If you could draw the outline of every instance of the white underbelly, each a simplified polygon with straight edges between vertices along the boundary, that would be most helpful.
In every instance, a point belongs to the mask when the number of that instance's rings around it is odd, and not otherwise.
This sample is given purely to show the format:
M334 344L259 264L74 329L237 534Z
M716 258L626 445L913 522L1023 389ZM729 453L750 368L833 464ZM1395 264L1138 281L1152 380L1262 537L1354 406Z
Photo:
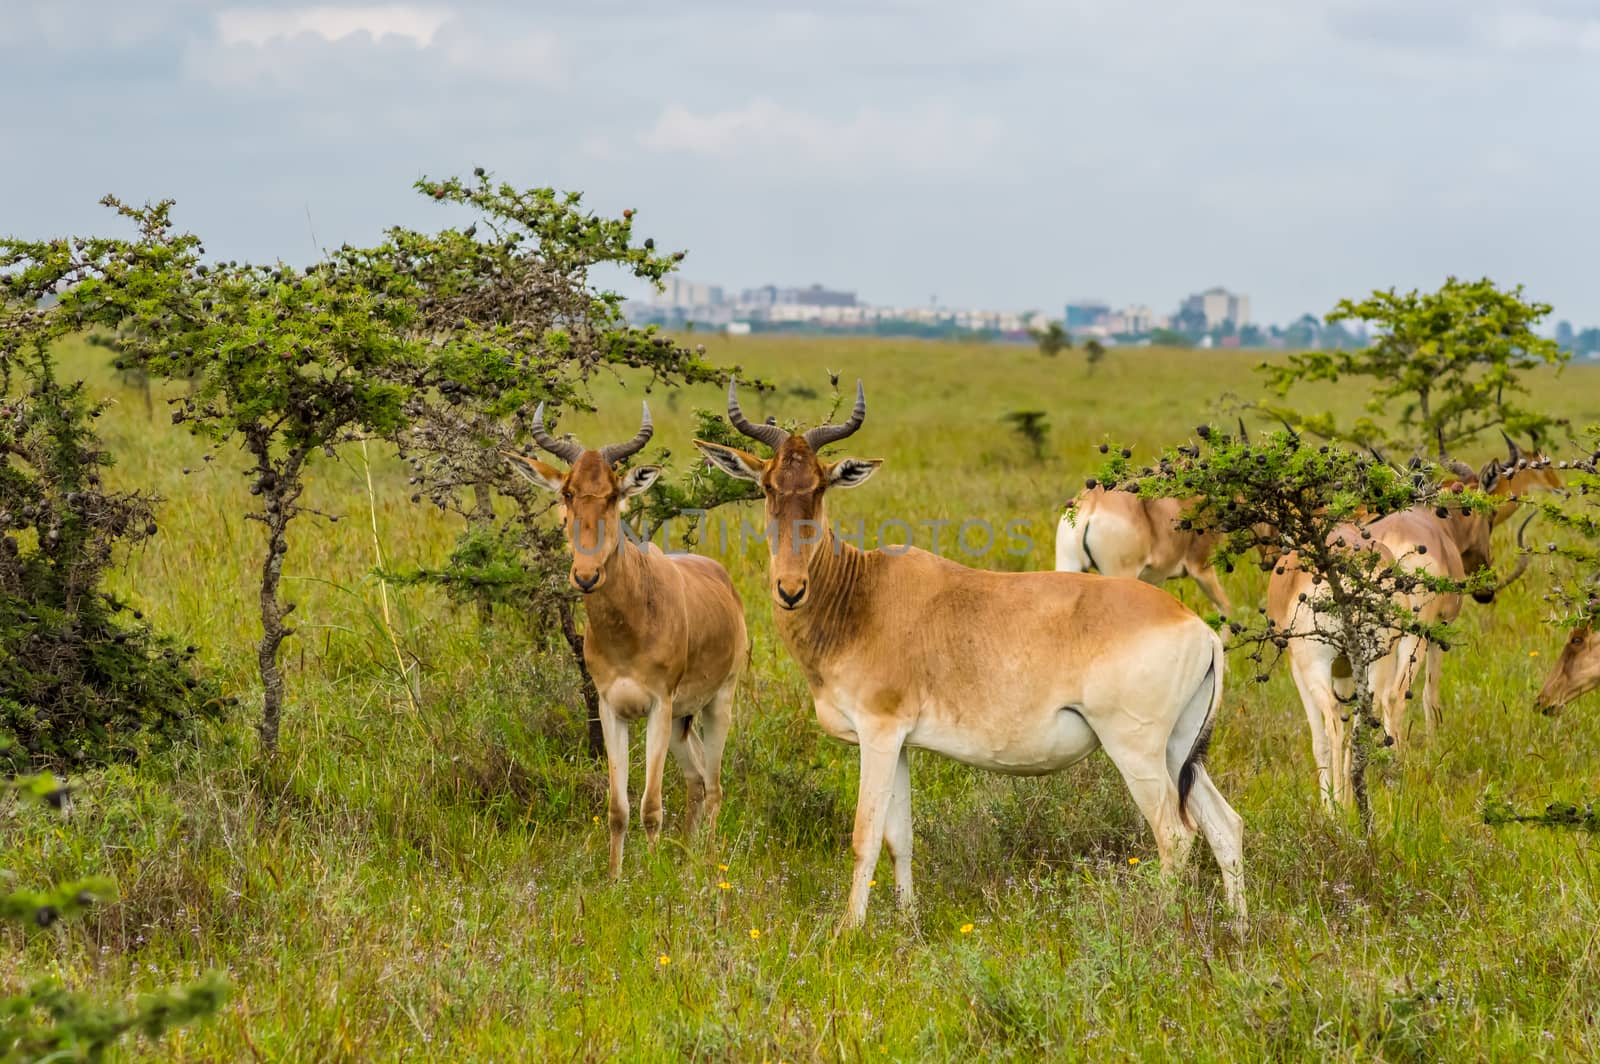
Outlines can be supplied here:
M986 729L980 731L942 721L930 715L920 720L907 741L910 745L935 752L966 764L992 771L1020 775L1040 775L1059 771L1091 754L1100 744L1097 736L1078 713L1068 708L1040 714L1036 724L1020 720L1006 721L1003 733L995 734Z

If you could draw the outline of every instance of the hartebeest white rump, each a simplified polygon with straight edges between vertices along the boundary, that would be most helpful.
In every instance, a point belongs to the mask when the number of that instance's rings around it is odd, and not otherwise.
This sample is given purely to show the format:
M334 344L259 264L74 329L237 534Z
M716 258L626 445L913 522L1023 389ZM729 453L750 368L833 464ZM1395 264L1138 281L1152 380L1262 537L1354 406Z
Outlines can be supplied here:
M1222 692L1223 642L1203 621L1169 595L1142 582L1061 572L1006 573L974 570L917 549L862 551L834 535L823 500L828 488L858 486L881 462L848 457L824 464L819 449L856 432L865 418L865 394L859 386L849 422L795 434L744 419L731 385L727 412L735 429L775 450L771 459L715 443L695 443L724 473L760 484L765 500L776 628L807 678L820 726L833 737L860 745L860 786L853 840L855 863L846 922L858 925L865 917L870 882L883 844L889 845L900 904L913 904L910 747L920 747L993 772L1030 775L1055 772L1104 747L1154 831L1164 871L1175 874L1194 838L1190 812L1221 866L1228 902L1243 922L1242 821L1211 782L1202 761Z
M1140 579L1155 585L1179 576L1189 576L1226 617L1232 607L1210 560L1221 540L1221 534L1182 530L1179 526L1184 503L1170 498L1143 499L1132 493L1112 490L1097 485L1080 493L1059 521L1056 536L1056 570L1068 572L1098 572L1107 576Z
M1600 636L1587 624L1570 631L1561 653L1536 698L1536 707L1543 713L1552 714L1573 700L1600 686Z
M1278 558L1267 589L1267 614L1275 629L1286 636L1291 672L1308 720L1319 791L1328 808L1351 802L1351 767L1346 712L1341 703L1349 700L1356 682L1350 661L1330 640L1317 634L1331 631L1341 622L1320 610L1330 592L1329 585L1303 564L1298 552L1290 552ZM1368 666L1368 688L1386 726L1399 715L1394 702L1404 703L1405 684L1399 632L1374 634L1382 653ZM1396 557L1377 537L1363 538L1359 528L1346 524L1329 534L1328 543L1342 550L1369 550L1376 554L1373 569L1393 567Z
M527 456L506 452L517 470L530 480L558 494L562 521L574 556L569 581L584 597L587 615L583 657L597 689L609 772L610 874L619 875L628 812L628 724L641 718L646 722L645 777L641 813L648 840L654 846L663 820L661 792L666 753L670 749L685 775L688 806L685 830L693 833L701 816L712 829L722 800L721 760L732 717L732 701L740 672L747 659L748 643L742 604L725 570L711 559L687 554L666 555L652 544L635 542L624 534L622 513L628 499L647 489L661 473L659 466L639 466L619 477L614 464L642 449L653 431L647 406L639 433L630 441L589 451L571 439L554 439L545 431L542 403L531 426L536 444L571 464L566 473Z

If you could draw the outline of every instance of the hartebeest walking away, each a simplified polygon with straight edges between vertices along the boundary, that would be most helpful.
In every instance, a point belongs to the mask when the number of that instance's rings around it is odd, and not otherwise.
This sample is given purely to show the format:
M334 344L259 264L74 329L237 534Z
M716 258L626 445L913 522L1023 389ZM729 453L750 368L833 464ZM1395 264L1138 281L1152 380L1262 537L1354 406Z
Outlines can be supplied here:
M1245 917L1241 819L1215 787L1202 761L1222 694L1223 642L1202 620L1165 592L1138 581L1060 572L1009 573L970 569L919 549L863 551L837 537L827 520L826 492L864 483L881 462L848 457L824 463L820 449L857 432L867 408L860 383L849 421L794 433L746 420L730 384L727 413L737 431L774 449L772 458L701 440L696 445L724 473L759 484L764 494L776 628L807 679L819 724L831 736L860 746L860 786L853 838L855 863L845 923L860 924L865 917L873 872L885 842L892 858L898 899L904 907L913 904L910 747L923 748L990 771L1031 776L1055 772L1104 747L1154 832L1164 871L1173 875L1185 859L1198 826L1220 865L1228 901L1241 925Z
M1080 493L1059 520L1056 535L1056 570L1068 572L1098 572L1106 576L1139 579L1155 585L1183 575L1192 579L1225 617L1232 611L1230 603L1211 560L1222 537L1218 534L1180 529L1184 503L1167 498L1143 499L1131 493L1096 486Z
M631 722L645 721L645 778L641 814L648 840L654 846L662 824L662 778L669 748L685 775L687 795L686 830L693 833L701 817L712 828L722 799L721 760L731 721L735 686L747 658L748 642L742 604L722 566L708 558L686 554L666 554L652 544L635 542L624 534L623 513L628 499L646 490L662 472L658 466L637 466L619 475L615 464L641 450L654 431L646 405L639 433L632 440L594 450L546 433L541 403L532 423L533 439L543 449L571 464L566 473L528 456L506 452L520 474L558 495L562 522L572 551L571 585L583 594L587 615L583 658L597 688L609 773L610 874L618 876L628 821L628 733Z

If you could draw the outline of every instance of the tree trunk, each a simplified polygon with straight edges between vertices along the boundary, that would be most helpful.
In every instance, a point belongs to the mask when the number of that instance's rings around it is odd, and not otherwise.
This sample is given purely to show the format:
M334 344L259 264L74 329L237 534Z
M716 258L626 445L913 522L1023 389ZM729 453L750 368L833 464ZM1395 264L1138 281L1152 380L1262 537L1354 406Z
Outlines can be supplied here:
M473 485L474 506L468 519L470 526L488 528L494 524L495 517L492 492L489 486L481 481ZM480 627L488 627L493 621L493 604L486 591L478 593L475 605Z
M278 598L283 559L287 550L284 528L286 521L281 512L268 519L269 535L268 553L263 565L260 593L260 605L263 633L258 649L258 664L264 692L264 707L259 733L263 749L269 753L275 752L278 740L284 689L283 677L277 661L277 655L283 641L290 633L282 622L288 611Z
M604 738L599 719L599 701L596 687L586 665L583 652L583 640L577 631L572 605L568 600L558 600L557 611L561 632L576 663L580 674L580 686L586 714L588 752L591 758L600 758L604 756Z
M1348 740L1351 744L1350 759L1351 792L1364 833L1370 835L1372 828L1372 814L1365 770L1369 762L1373 736L1373 725L1377 723L1370 686L1370 662L1362 657L1351 659L1355 701Z
M300 476L307 453L304 449L291 451L275 469L272 462L269 437L257 432L247 436L247 444L257 459L258 482L267 501L265 513L250 515L266 524L268 531L268 551L263 561L259 601L262 624L262 637L258 647L258 667L263 686L263 714L258 731L263 750L270 755L276 751L284 697L284 679L277 660L280 646L293 631L284 625L284 619L294 610L294 605L283 603L279 598L283 561L287 553L286 529L296 510L295 504L302 490Z

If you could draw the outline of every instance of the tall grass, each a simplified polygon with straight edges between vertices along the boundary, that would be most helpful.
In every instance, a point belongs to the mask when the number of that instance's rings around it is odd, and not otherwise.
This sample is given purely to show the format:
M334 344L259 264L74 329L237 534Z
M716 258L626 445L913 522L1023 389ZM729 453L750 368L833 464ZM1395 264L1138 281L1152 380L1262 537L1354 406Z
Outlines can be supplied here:
M833 938L848 874L856 753L820 736L803 681L774 636L760 548L723 554L746 605L754 647L726 759L728 797L715 840L681 838L682 784L668 772L667 833L653 855L635 829L619 884L605 879L604 768L584 760L580 701L566 659L519 617L499 614L489 626L425 588L383 589L371 575L375 537L390 565L437 564L460 529L451 518L411 504L402 468L372 447L370 492L359 449L313 469L309 504L352 519L300 527L285 568L301 631L284 650L291 694L279 759L259 762L251 739L258 528L240 519L248 493L231 452L214 460L116 381L93 348L73 348L66 361L121 402L101 423L120 462L114 477L164 494L162 534L129 560L117 582L158 625L200 645L242 705L235 720L169 755L81 780L77 812L64 824L24 808L0 807L4 868L23 885L97 872L117 877L124 897L79 928L4 940L0 978L47 970L124 995L224 966L237 989L219 1019L128 1055L180 1060L578 1059L823 1060L1024 1059L1592 1059L1600 1039L1600 900L1594 840L1584 835L1481 825L1477 803L1489 784L1525 802L1592 794L1600 785L1600 729L1592 700L1551 721L1532 712L1532 692L1557 646L1534 573L1491 608L1467 607L1464 644L1446 657L1444 732L1383 767L1373 842L1318 811L1303 714L1286 675L1259 686L1235 663L1212 758L1214 776L1245 818L1253 928L1241 942L1226 930L1215 873L1202 862L1176 896L1157 889L1154 844L1108 763L1098 757L1056 778L1012 781L914 755L919 914L894 912L886 863L865 933ZM965 558L971 565L1049 567L1055 519L1109 437L1146 451L1190 434L1223 392L1255 395L1251 355L1161 351L1112 352L1091 378L1073 354L1046 361L1030 348L912 342L716 339L710 354L778 385L771 396L746 395L747 413L815 420L830 408L825 366L866 379L870 414L848 451L888 461L871 483L831 501L835 521L1026 520L1032 544L1024 555ZM1600 421L1600 372L1577 368L1534 377L1537 400L1577 422ZM597 414L562 424L590 442L632 434L639 384L600 383ZM656 396L657 440L683 468L693 407L721 408L716 388ZM1039 462L1001 419L1013 409L1047 409L1054 434ZM1262 577L1242 570L1228 581L1237 602L1260 602ZM1326 389L1311 402L1353 412L1364 396Z

